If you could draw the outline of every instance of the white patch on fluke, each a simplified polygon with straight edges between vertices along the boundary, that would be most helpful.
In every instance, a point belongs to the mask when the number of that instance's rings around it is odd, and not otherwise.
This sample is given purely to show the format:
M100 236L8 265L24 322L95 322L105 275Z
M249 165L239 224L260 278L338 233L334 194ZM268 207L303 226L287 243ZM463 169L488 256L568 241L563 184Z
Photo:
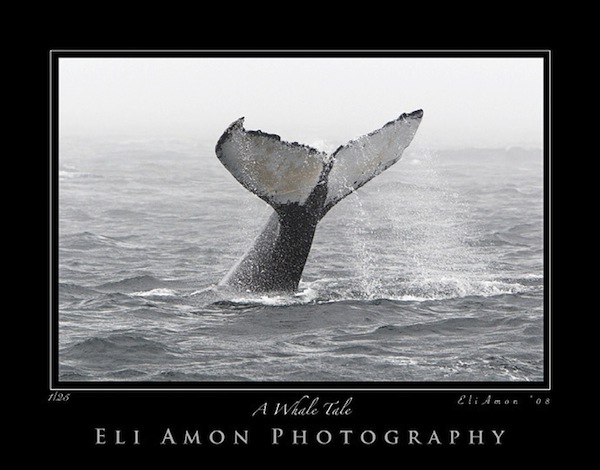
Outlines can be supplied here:
M230 126L227 137L221 141L218 150L218 155L222 163L243 186L272 204L279 205L291 203L304 204L319 180L327 154L307 146L281 141L278 136L260 132L247 132L243 127L243 117Z
M410 115L403 115L394 121L390 122L380 129L351 141L344 146L339 148L333 155L335 162L329 175L328 186L328 192L326 204L332 202L340 200L382 172L400 159L403 152L411 142L418 128L422 115L414 113Z

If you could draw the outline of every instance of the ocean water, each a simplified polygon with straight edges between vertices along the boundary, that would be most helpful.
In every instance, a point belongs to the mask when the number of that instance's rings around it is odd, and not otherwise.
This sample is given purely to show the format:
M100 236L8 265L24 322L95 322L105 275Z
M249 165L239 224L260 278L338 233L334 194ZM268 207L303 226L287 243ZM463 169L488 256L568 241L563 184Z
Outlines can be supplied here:
M298 293L267 296L231 292L216 286L258 234L273 209L240 186L214 156L214 143L190 139L62 138L58 166L58 297L58 372L60 381L200 382L453 382L540 381L544 379L544 245L543 156L539 149L407 150L401 161L337 205L320 223Z

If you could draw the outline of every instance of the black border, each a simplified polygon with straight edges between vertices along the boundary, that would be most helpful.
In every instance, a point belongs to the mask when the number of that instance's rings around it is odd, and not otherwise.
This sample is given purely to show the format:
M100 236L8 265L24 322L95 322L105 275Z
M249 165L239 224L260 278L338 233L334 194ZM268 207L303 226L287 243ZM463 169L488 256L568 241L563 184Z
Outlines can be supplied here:
M241 458L255 459L261 465L273 461L279 467L308 457L311 465L320 465L319 456L334 457L322 463L343 462L357 455L371 457L374 462L388 462L400 466L415 456L421 466L432 459L444 464L492 461L499 464L505 456L507 463L534 463L537 467L549 456L562 452L572 430L564 425L567 415L562 394L565 388L557 375L557 335L552 287L553 235L552 172L555 137L552 132L552 111L556 102L553 90L556 57L564 58L561 50L541 48L518 49L338 50L157 49L82 49L53 47L44 50L41 59L45 65L46 86L37 90L44 104L45 159L46 225L45 327L41 350L43 372L35 377L36 387L32 398L34 418L21 414L17 438L31 448L46 448L48 457L57 457L57 464L82 456L87 462L116 464L123 457L133 456L136 465L148 460L155 466L163 456L171 466L186 457L195 465L213 465L204 458L218 456L220 465L229 460L239 465ZM360 390L341 388L349 385L336 382L330 391L325 383L225 383L223 390L215 389L215 383L197 384L186 383L58 382L57 306L58 254L58 226L52 218L58 214L57 128L57 124L58 58L81 57L390 57L536 57L544 59L544 358L544 378L543 382L402 383L400 390L392 388L394 384L359 383ZM321 446L313 440L307 445L292 445L289 441L275 447L269 441L269 430L276 426L288 433L295 429L320 430L352 429L356 433L368 428L377 432L396 427L405 440L398 446L389 446L380 439L373 445L362 444ZM344 418L263 416L253 414L263 404L290 403L303 397L318 398L321 402L352 399L352 414ZM222 429L226 434L235 429L249 429L251 437L250 445L194 446L166 446L159 443L167 426L173 431ZM490 441L480 446L463 441L456 445L406 446L405 437L408 429L415 429L425 434L435 429L442 438L452 428L466 435L471 430L505 430L502 446ZM110 442L100 446L95 442L96 428L105 428ZM128 442L124 445L116 445L112 431L121 429ZM141 446L133 445L128 437L135 428L141 431ZM483 405L489 397L501 405Z
M50 174L50 187L49 242L51 256L49 262L49 290L50 308L48 324L50 361L48 371L48 389L52 391L151 391L162 392L191 391L269 391L273 392L294 391L298 392L313 391L368 391L372 392L399 391L423 392L430 391L552 391L552 295L551 291L552 279L551 173L552 151L552 81L551 50L433 50L241 50L91 50L57 49L48 51L48 139ZM544 127L543 142L544 164L544 380L535 382L321 382L134 382L124 381L94 382L60 381L58 377L58 327L59 323L58 302L58 213L58 107L59 59L70 57L166 58L179 57L189 58L232 57L324 57L339 58L343 57L416 58L540 58L544 60Z

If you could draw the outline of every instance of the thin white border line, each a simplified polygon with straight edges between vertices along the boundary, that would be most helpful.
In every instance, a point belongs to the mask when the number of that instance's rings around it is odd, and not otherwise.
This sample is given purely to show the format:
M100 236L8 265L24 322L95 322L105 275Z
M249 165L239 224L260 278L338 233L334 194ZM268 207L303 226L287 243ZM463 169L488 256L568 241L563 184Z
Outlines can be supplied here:
M54 171L53 136L54 132L53 113L54 106L53 85L53 61L52 52L51 50L49 56L48 71L49 75L48 80L49 105L48 116L48 150L49 186L48 209L49 224L48 225L48 242L49 240L48 253L49 260L48 269L49 287L48 292L49 310L48 325L49 340L48 347L49 358L48 379L52 391L54 369L53 368L53 350L54 340L58 341L58 331L54 331L55 316L54 307L54 281L53 277L54 265L53 234L55 225L53 209L54 199L54 183L53 179Z
M52 54L77 53L180 53L316 53L346 53L350 54L365 53L387 53L391 54L402 53L422 53L426 54L433 53L510 53L514 54L523 53L550 54L552 49L458 49L454 50L438 49L53 49L49 51ZM422 57L405 57L408 58L431 58L427 56ZM517 59L522 58L515 55L515 57L506 57ZM224 56L223 59L231 59L232 57ZM354 58L350 56L347 57L341 56L338 58ZM188 57L172 57L175 59ZM458 58L469 58L467 57L455 57ZM125 56L124 58L134 58ZM392 57L382 57L385 58L394 58ZM147 58L143 56L139 58Z
M513 53L524 52L529 53L533 52L546 54L548 70L548 89L543 91L548 97L548 139L543 144L547 145L548 161L548 186L551 181L551 160L552 150L551 139L552 109L552 72L551 49L525 50L521 49L505 50L476 50L472 49L450 50L301 50L231 50L227 49L195 50L86 50L76 50L62 49L60 50L49 50L49 165L50 172L49 193L49 280L50 284L49 293L49 335L49 352L48 387L50 391L123 392L212 392L216 391L239 392L264 392L269 391L286 392L309 391L317 392L336 391L389 392L474 392L539 392L552 390L552 351L551 272L550 251L548 253L547 279L545 279L546 290L544 294L547 304L548 338L543 338L548 345L548 350L546 355L548 375L547 385L541 388L491 388L486 387L464 388L450 388L374 387L300 387L296 388L276 387L257 387L253 388L237 387L170 387L142 388L128 387L124 388L112 387L89 388L85 387L68 387L65 383L54 387L53 350L53 338L55 318L53 308L54 289L53 284L53 261L52 236L54 225L52 208L53 200L53 133L56 125L53 121L53 56L61 52L184 52L350 52L387 52L391 53L404 52L421 52L425 53L438 52L509 52ZM551 202L550 187L548 187L548 205L547 209L548 221L547 227L548 235L548 251L551 246Z
M548 218L547 224L544 224L544 228L547 232L547 245L544 252L544 263L547 261L546 271L547 279L544 279L545 285L544 297L547 307L547 311L544 316L544 320L548 322L547 333L548 337L544 339L544 344L548 346L548 351L545 351L547 360L548 382L548 387L552 390L552 373L553 353L551 345L552 341L552 264L551 258L552 246L552 233L551 229L552 223L552 195L551 191L552 171L552 119L553 115L552 108L552 53L548 50L547 63L547 88L544 98L547 96L547 103L548 109L544 111L544 119L548 119L547 132L547 141L543 143L547 146L547 181L542 182L549 187L544 186L544 197L547 191L548 198L544 201L547 203L545 214Z

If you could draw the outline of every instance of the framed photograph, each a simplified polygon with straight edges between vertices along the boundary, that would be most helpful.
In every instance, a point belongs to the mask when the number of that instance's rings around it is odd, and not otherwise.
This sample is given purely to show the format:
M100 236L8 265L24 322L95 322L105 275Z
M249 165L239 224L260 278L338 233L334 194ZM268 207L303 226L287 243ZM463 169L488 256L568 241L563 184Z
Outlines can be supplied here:
M60 425L60 442L101 454L117 449L215 453L345 451L377 452L504 451L543 446L554 410L552 276L552 50L48 50L49 276L46 412Z

